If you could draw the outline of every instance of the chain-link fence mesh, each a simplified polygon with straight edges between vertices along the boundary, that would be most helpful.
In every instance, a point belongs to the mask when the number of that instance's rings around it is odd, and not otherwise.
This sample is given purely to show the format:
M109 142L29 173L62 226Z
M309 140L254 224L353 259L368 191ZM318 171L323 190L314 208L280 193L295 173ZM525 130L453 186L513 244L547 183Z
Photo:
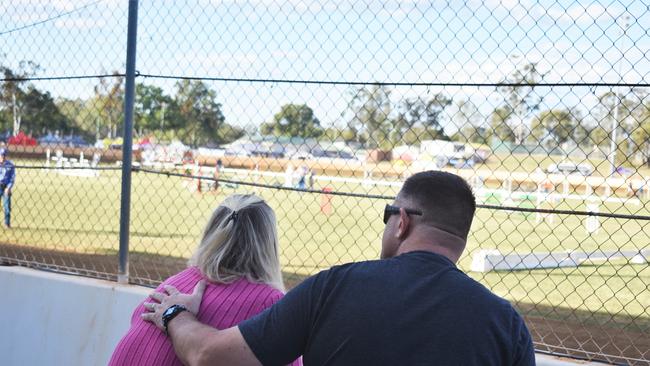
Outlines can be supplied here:
M470 182L480 204L460 268L513 303L525 316L538 351L620 363L647 364L650 359L650 203L650 101L648 96L650 11L644 1L468 1L464 2L376 1L203 1L140 1L138 25L129 265L130 282L152 286L184 267L212 210L230 193L255 192L269 202L278 215L283 267L289 286L331 265L379 257L382 205L391 201L407 175L434 168L459 174ZM110 279L117 277L127 12L127 2L112 0L88 2L19 0L0 4L0 65L4 74L0 88L0 132L18 173L11 194L11 227L0 231L0 261Z

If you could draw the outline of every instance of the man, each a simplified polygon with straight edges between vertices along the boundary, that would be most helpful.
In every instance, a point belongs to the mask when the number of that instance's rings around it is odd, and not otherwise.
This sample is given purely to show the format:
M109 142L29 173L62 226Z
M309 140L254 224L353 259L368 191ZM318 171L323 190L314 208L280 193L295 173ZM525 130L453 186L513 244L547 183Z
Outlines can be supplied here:
M406 180L393 205L387 205L384 212L385 229L382 240L381 259L333 267L304 281L270 309L232 328L217 330L198 323L193 316L197 311L205 284L201 281L191 294L181 294L171 286L166 288L167 295L156 292L150 296L161 303L147 303L143 318L168 331L178 356L187 364L264 365L286 364L301 354L305 364L370 365L533 365L535 361L531 337L522 319L508 302L498 297L456 268L455 264L463 252L475 209L475 200L470 188L462 178L449 173L429 171L416 174Z
M12 190L15 180L15 165L11 161L6 159L7 154L8 152L6 148L0 148L0 189L2 192L2 198L4 210L4 225L7 229L11 227L11 196Z

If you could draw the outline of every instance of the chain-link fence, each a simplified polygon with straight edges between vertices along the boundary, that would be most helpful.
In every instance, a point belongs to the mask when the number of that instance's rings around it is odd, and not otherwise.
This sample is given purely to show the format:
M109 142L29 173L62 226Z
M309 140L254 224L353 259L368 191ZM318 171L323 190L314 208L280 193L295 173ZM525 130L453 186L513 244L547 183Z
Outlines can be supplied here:
M417 171L437 169L458 173L470 182L480 204L460 268L514 304L526 318L538 351L619 363L646 364L650 361L650 100L648 96L650 11L644 1L468 1L464 2L420 1L200 1L141 1L139 5L131 185L128 272L130 282L152 286L184 267L210 214L223 198L234 193L255 192L269 202L278 215L283 268L289 288L307 276L336 264L379 257L382 206L393 198L404 178ZM0 66L4 74L0 88L0 132L18 173L11 189L11 227L0 231L0 262L110 279L117 278L119 245L128 3L114 0L85 2L20 0L0 4ZM0 175L8 179L7 162Z

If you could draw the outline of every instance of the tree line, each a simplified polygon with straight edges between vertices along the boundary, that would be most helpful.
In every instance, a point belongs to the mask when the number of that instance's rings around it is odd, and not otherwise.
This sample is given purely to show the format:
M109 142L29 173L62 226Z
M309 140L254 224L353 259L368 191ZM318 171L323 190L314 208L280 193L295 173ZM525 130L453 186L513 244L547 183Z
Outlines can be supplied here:
M534 64L527 64L510 75L498 89L503 101L486 116L469 98L454 102L452 97L443 93L395 99L391 88L380 83L354 89L348 96L348 104L337 126L324 127L310 106L303 104L285 104L270 120L259 123L257 127L244 129L241 124L228 123L218 100L218 93L201 80L178 80L171 96L158 86L137 83L135 93L134 128L136 136L154 135L161 140L179 139L190 146L218 146L235 140L247 134L259 133L265 135L310 138L330 141L341 140L368 148L390 149L399 145L418 145L422 140L439 139L486 144L501 143L541 145L549 149L567 144L586 150L598 146L606 151L614 134L619 156L630 156L640 152L650 156L650 104L644 89L632 89L624 94L613 89L597 96L597 106L586 114L579 108L561 106L540 110L543 104L537 85L544 77ZM103 137L113 138L122 135L123 119L124 78L115 72L113 76L99 78L91 97L84 99L55 98L49 92L40 90L26 79L40 71L40 67L32 62L23 62L13 69L0 65L4 78L0 90L0 131L23 131L38 137L58 130L62 135L80 135L91 141Z

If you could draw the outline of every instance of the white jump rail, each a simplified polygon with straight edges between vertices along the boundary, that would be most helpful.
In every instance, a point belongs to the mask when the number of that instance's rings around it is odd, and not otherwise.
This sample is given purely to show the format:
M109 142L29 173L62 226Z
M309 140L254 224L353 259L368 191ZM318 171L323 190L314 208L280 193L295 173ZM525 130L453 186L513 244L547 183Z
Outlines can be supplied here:
M650 262L650 250L646 249L642 250L612 250L587 252L575 251L545 252L519 253L512 253L504 254L496 249L482 249L475 252L472 257L471 271L476 272L504 271L559 268L564 267L576 267L586 262L603 262L613 260L627 259L631 264L642 264Z

